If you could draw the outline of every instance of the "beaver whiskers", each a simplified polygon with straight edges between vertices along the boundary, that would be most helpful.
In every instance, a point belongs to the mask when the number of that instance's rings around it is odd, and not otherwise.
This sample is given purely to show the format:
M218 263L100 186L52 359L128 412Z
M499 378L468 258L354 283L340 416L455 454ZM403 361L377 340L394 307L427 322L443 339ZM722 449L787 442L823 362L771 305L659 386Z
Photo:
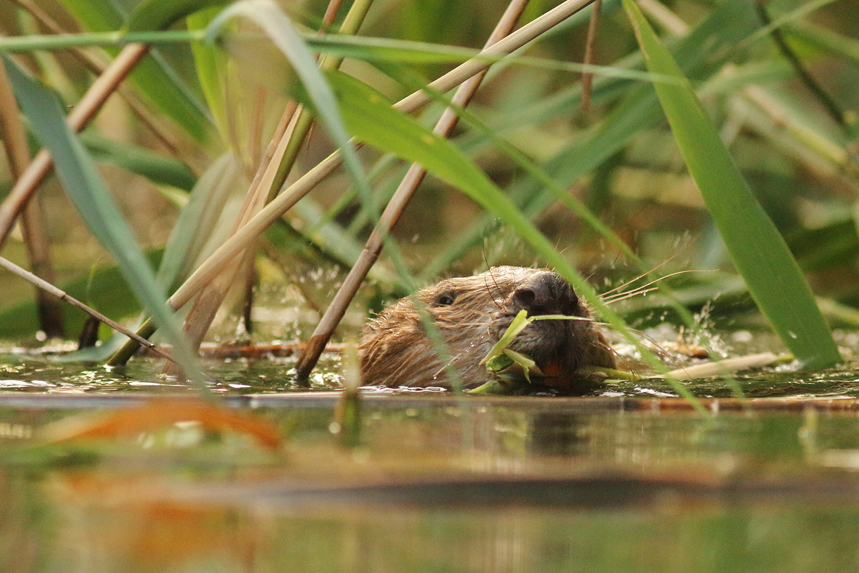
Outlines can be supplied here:
M529 356L547 376L562 379L584 365L615 368L614 355L599 327L593 321L589 310L570 285L555 273L547 270L515 267L496 267L478 276L446 279L415 294L435 325L451 357L450 361L467 387L480 385L493 379L482 360L507 329L515 316L524 309L529 316L564 315L582 320L539 320L528 325L510 345L510 349ZM411 298L407 296L387 308L365 326L359 348L363 381L367 384L390 386L450 386L436 350L426 334Z

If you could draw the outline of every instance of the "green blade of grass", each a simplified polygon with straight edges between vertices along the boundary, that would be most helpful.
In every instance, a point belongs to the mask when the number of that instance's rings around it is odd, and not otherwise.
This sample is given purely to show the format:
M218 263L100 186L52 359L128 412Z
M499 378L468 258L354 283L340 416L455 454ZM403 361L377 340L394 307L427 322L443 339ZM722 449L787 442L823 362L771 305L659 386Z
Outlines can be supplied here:
M810 288L785 242L754 196L724 145L687 79L682 73L670 53L661 43L635 4L630 0L623 1L650 70L677 78L678 83L656 83L655 89L687 167L699 189L736 267L745 280L753 297L784 343L805 367L815 369L830 367L843 361L830 331L815 302Z
M228 76L229 65L227 54L217 46L201 42L192 42L191 47L198 79L216 126L219 131L224 142L230 141L229 134L230 119L228 115L224 81ZM204 30L216 15L221 11L216 7L194 13L186 18L186 24L189 30L200 31Z
M90 130L80 135L80 139L96 161L114 164L130 172L144 177L153 183L159 185L166 185L189 192L198 179L186 164L177 159L156 153L139 146L109 140Z
M22 111L29 119L36 136L52 156L57 174L65 191L91 232L107 250L113 254L126 279L127 283L149 314L155 316L170 343L174 345L174 353L190 377L202 383L202 377L193 355L174 319L172 311L165 303L167 293L157 285L155 277L124 219L112 200L90 156L67 124L59 101L54 94L31 78L8 58L2 57Z

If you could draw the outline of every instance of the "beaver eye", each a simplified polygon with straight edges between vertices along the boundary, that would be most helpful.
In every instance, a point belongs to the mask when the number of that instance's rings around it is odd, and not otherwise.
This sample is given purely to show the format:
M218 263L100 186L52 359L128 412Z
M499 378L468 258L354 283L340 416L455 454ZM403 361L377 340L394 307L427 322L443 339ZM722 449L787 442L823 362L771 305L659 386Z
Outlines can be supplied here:
M454 293L442 293L436 300L436 306L449 306L453 304L455 300L456 296Z

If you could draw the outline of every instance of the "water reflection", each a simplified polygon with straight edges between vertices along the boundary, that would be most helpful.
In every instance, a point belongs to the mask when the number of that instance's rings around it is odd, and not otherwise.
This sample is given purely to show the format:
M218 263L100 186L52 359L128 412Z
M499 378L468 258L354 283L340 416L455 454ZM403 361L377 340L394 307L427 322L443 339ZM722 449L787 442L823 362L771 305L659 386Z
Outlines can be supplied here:
M217 375L227 403L273 423L288 440L284 452L262 451L243 435L214 435L181 427L147 430L132 438L34 447L43 426L85 412L125 409L177 384L158 376L157 363L141 360L126 369L109 370L93 365L61 365L31 356L0 364L6 392L0 393L0 571L511 571L759 571L854 570L859 563L859 421L852 400L766 410L755 413L711 407L706 417L670 402L643 399L633 388L615 389L616 398L459 398L437 391L412 392L366 389L360 447L344 448L330 430L337 394L322 392L288 395L287 360L235 361L221 365ZM827 390L834 395L852 395L854 374L845 370L808 378L785 372L787 395ZM740 379L745 389L766 395L781 378ZM720 395L721 383L691 385L698 395ZM185 432L183 439L159 439L159 431Z
M276 499L250 499L242 503L192 502L170 498L171 485L126 475L89 475L76 472L53 472L34 483L32 477L0 473L0 567L4 571L168 572L173 571L391 571L441 571L510 572L588 570L599 571L853 571L858 564L859 515L851 505L808 502L787 497L779 501L700 500L664 493L649 504L579 507L532 505L493 507L416 506L406 503L352 503L295 507Z

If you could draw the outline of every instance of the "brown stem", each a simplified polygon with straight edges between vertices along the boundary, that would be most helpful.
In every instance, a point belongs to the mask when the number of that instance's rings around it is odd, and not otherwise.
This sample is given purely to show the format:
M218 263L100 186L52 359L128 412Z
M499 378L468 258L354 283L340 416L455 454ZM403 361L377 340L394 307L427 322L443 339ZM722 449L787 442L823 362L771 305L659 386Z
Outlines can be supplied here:
M596 0L593 6L593 11L590 19L585 53L583 61L585 65L593 64L595 57L595 45L598 35L600 15L602 0ZM584 72L581 77L582 89L581 108L583 112L587 112L590 108L593 74L592 72Z
M49 294L78 308L117 331L135 340L146 347L171 361L174 360L171 355L150 341L146 340L81 302L54 286L2 257L0 257L0 266L26 280Z
M296 365L297 378L300 384L305 384L310 373L315 366L322 352L370 269L377 259L383 247L385 239L398 220L425 176L427 170L415 162L410 168L386 207L379 221L356 262L317 326L308 345ZM529 0L512 0L486 44L485 48L488 48L510 33ZM452 100L455 106L466 107L478 89L486 73L484 70L463 83L457 90ZM442 137L448 137L455 127L459 118L453 108L447 108L435 126L434 133Z
M5 68L0 62L0 131L4 134L3 141L12 177L17 178L27 169L30 159L26 136L11 86L6 75ZM31 202L23 212L21 226L30 267L34 274L51 283L55 282L53 268L50 257L49 241L45 231L44 218L40 202ZM62 315L59 302L37 287L35 294L38 319L41 330L49 337L63 337Z
M67 123L74 131L79 132L93 119L109 97L149 51L150 46L142 44L128 44L94 83L68 116ZM53 167L53 162L48 152L43 149L38 153L33 161L18 179L9 194L0 206L0 249L2 249L14 225L16 219L40 184Z
M239 213L229 235L233 235L269 202L281 187L293 165L310 127L311 116L308 111L291 103L286 108L277 129L266 150L265 160L260 163ZM236 278L239 269L246 269L253 264L252 256L253 248L247 248L235 261L233 265L225 267L221 274L205 287L195 301L185 320L184 327L186 336L193 348L197 350ZM331 0L324 24L330 24L336 16L336 7L340 5L340 0ZM165 376L178 374L176 364L166 363L164 369Z

